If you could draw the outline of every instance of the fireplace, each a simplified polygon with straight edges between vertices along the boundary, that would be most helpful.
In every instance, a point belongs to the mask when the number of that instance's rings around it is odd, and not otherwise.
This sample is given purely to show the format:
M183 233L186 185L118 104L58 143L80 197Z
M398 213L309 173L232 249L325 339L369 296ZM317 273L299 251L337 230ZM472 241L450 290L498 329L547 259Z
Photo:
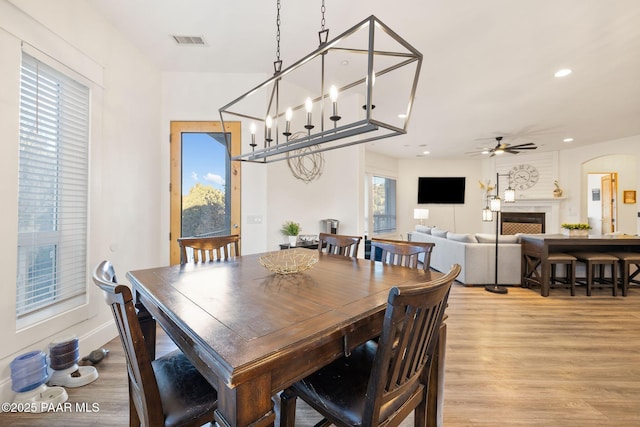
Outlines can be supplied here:
M545 212L502 212L500 218L500 226L501 234L506 235L511 235L519 233L530 234L536 234L545 233Z

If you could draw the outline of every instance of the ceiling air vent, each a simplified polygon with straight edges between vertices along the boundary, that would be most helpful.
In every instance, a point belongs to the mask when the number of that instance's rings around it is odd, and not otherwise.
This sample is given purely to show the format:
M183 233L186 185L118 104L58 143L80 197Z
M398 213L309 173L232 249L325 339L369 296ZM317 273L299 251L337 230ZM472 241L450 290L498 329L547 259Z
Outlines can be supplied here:
M178 45L191 46L206 46L207 44L203 37L199 36L187 36L173 35L171 36Z

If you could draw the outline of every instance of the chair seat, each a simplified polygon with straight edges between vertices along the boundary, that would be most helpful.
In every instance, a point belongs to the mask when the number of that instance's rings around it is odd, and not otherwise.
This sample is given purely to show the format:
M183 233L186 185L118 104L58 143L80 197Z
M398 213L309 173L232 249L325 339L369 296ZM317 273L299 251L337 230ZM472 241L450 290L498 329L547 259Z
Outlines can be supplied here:
M296 383L291 387L297 395L310 404L322 405L326 415L330 414L347 425L356 426L362 426L362 417L365 405L367 388L378 346L375 341L369 341L353 350L349 357L343 357ZM415 394L416 390L423 391L424 387L416 383L416 387L411 392L400 395L387 404L381 407L381 419L387 418L407 400L408 395Z
M617 262L618 258L608 253L594 252L575 252L570 255L575 256L578 260L582 261L597 262Z
M547 258L550 263L562 263L564 262L569 263L578 259L574 256L569 254L563 253L550 253Z
M633 263L636 262L640 263L640 253L632 252L610 252L609 254L613 256L614 256L620 260Z
M204 414L211 414L216 407L217 392L202 376L181 351L177 350L153 361L152 364L159 390L165 417L165 426L175 426L188 425Z

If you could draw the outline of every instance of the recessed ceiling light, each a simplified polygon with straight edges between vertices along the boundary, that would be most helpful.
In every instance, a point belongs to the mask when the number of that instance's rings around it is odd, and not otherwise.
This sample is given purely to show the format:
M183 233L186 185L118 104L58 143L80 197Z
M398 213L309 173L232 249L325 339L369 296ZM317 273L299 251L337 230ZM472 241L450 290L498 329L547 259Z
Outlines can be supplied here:
M407 118L407 115L403 113L399 114L398 113L398 118L403 119Z
M568 143L570 142L573 142L573 138L566 138L562 141Z
M341 65L345 66L349 65L349 61L347 60L343 60L342 62L341 60Z
M422 153L426 155L430 154L430 151L425 151Z
M560 69L553 75L556 77L563 77L567 76L572 73L572 70L570 69Z

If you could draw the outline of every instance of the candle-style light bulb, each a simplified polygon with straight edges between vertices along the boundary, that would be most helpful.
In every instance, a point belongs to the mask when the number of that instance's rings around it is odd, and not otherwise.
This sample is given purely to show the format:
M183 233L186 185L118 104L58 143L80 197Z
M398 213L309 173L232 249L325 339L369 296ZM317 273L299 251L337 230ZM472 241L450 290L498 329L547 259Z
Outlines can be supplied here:
M374 70L372 73L371 86L372 90L371 91L371 95L373 98L373 86L375 85L375 81L376 77ZM369 89L368 88L369 81L369 77L368 74L365 78L365 90ZM371 110L375 109L375 105L371 104ZM363 105L362 108L366 110L366 105Z
M255 142L256 127L255 123L251 123L250 128L251 137L251 141L250 145L252 148L252 150L255 150L255 146L257 145Z
M337 102L338 96L338 90L335 85L332 85L330 88L330 98L333 103Z
M332 101L332 114L329 119L335 122L336 122L342 118L338 115L337 98L338 100L338 90L335 85L332 85L329 92L331 101Z
M266 118L265 122L266 130L266 141L270 142L272 141L271 136L271 129L273 124L273 120L271 116L269 114Z
M305 102L305 108L307 112L307 123L304 127L310 131L314 126L312 123L312 111L313 105L310 97L308 97Z
M293 113L291 108L287 108L285 115L286 122L285 123L285 132L282 133L287 137L291 136L290 126Z

